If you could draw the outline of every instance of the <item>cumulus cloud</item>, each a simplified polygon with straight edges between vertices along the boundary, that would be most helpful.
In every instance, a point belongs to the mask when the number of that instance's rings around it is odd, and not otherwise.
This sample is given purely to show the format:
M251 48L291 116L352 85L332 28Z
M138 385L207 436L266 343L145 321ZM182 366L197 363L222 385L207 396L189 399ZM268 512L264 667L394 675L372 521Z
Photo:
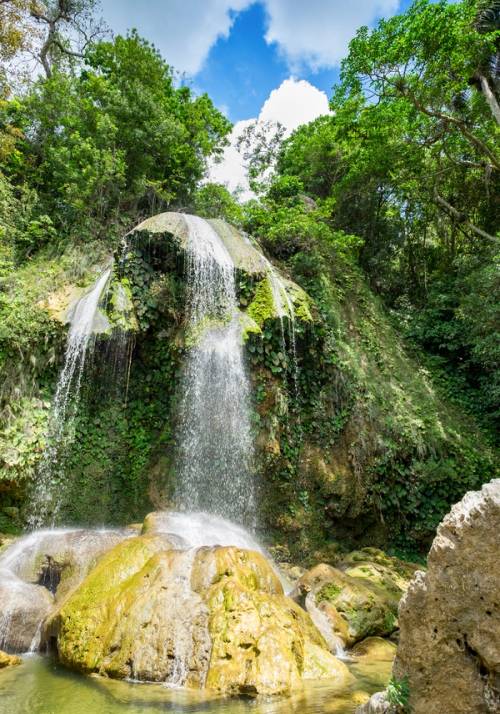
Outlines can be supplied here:
M346 53L348 44L359 26L372 24L378 17L395 14L399 6L399 0L357 0L350 2L342 0L264 0L268 17L268 27L265 37L268 43L275 43L294 71L306 66L314 70L338 65Z
M179 71L194 75L200 70L211 48L220 37L228 37L236 14L250 6L254 0L158 0L154 2L142 3L135 0L102 0L102 7L105 19L115 31L123 33L133 26L155 44L167 61Z
M228 37L236 15L257 2L264 6L267 17L266 41L270 44L275 44L294 72L306 66L314 69L336 66L345 54L348 43L360 25L370 24L379 17L393 14L399 8L399 0L355 0L351 2L344 0L302 0L155 0L146 4L131 0L101 0L105 18L116 32L124 32L131 27L135 27L158 47L167 61L180 71L193 75L200 71L213 45L222 37Z
M273 90L268 98L264 103L258 118L261 122L272 121L281 123L289 133L301 125L309 122L321 115L328 113L329 109L328 99L325 93L304 80L297 80L292 77L282 82L279 88Z
M264 125L269 122L282 124L285 129L285 135L288 135L299 126L329 112L327 95L306 81L289 78L283 82L277 89L273 90L263 105L257 121ZM244 159L237 146L239 137L246 128L254 123L255 119L237 122L234 126L230 138L230 144L226 149L221 162L210 166L209 175L209 181L225 184L229 190L234 191L239 190L244 201L254 196L250 190Z

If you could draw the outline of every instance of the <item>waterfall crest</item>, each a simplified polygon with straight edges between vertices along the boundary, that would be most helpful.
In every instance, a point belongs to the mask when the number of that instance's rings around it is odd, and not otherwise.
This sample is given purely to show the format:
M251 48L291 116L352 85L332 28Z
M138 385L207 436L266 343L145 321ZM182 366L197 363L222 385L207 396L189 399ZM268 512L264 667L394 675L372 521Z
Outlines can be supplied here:
M252 480L252 463L253 451L251 431L249 382L244 363L242 337L237 306L234 264L221 238L207 221L194 216L186 216L189 232L186 254L187 301L188 327L194 343L187 355L182 382L176 498L180 509L192 511L202 510L232 519L240 523L249 523L254 517L254 486Z

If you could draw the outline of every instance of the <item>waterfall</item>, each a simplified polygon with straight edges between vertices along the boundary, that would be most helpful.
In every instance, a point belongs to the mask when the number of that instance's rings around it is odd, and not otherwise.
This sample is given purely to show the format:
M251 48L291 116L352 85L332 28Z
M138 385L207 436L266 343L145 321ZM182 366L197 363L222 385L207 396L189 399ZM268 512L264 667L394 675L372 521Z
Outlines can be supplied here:
M31 529L39 527L48 521L54 523L61 503L61 475L58 470L62 450L71 439L70 429L79 400L82 377L88 351L93 344L93 333L99 302L108 283L111 272L110 267L98 279L89 291L78 300L70 316L70 325L66 346L64 364L59 376L51 412L47 437L48 444L39 467L29 510L28 524Z
M185 685L189 675L191 659L193 655L194 645L194 633L193 622L195 614L193 610L193 599L199 600L191 590L191 579L197 548L190 548L182 553L174 564L172 575L172 582L168 584L174 591L176 595L172 602L174 610L172 614L173 626L173 664L172 671L165 684L170 687L181 687ZM186 617L187 612L190 616Z
M187 304L188 333L192 346L187 355L182 382L176 500L182 509L198 511L203 510L241 522L247 522L254 517L254 492L251 473L253 451L250 414L250 388L244 362L242 339L236 295L234 264L222 240L208 222L195 216L186 216L189 233L186 252Z

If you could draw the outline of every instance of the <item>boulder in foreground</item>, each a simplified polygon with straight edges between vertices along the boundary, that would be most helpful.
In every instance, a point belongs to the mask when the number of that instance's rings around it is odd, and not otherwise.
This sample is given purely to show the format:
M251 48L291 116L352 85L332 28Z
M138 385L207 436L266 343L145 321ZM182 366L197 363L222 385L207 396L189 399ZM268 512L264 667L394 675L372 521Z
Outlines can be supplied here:
M410 705L414 714L441 714L446 711L455 714L491 714L500 712L500 569L498 560L500 525L500 478L483 486L481 491L467 493L442 521L429 554L427 573L418 572L401 603L399 613L401 633L394 669L395 678L408 677L410 693Z
M115 678L130 678L198 688L204 687L228 694L285 694L302 686L303 680L329 678L342 685L351 678L346 666L329 652L325 642L305 611L285 595L278 578L261 553L230 547L216 547L181 550L169 548L159 536L145 535L126 540L104 555L87 577L60 605L47 628L48 635L55 639L61 663L81 672L96 673Z

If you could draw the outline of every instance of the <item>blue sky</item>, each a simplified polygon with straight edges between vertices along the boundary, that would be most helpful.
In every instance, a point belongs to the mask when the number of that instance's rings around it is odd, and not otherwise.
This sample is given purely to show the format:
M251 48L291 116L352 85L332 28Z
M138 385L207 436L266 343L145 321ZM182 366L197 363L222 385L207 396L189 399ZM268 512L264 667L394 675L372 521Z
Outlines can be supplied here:
M361 24L373 25L379 17L392 15L409 4L409 0L150 0L146 3L139 0L102 0L104 18L117 34L133 27L158 47L165 59L184 75L184 80L198 92L206 91L233 122L258 116L261 108L273 89L277 89L288 77L306 81L330 96L332 86L338 77L340 60L345 54L348 41Z
M116 34L135 28L158 48L168 63L181 73L180 80L190 85L196 93L206 92L234 124L229 143L220 162L210 162L207 179L222 184L245 200L252 197L244 153L240 152L238 139L247 126L256 120L266 133L277 122L283 125L287 135L299 126L329 112L331 89L338 78L340 64L357 29L363 25L374 26L380 17L388 17L406 8L411 0L146 0L101 0L105 20Z

